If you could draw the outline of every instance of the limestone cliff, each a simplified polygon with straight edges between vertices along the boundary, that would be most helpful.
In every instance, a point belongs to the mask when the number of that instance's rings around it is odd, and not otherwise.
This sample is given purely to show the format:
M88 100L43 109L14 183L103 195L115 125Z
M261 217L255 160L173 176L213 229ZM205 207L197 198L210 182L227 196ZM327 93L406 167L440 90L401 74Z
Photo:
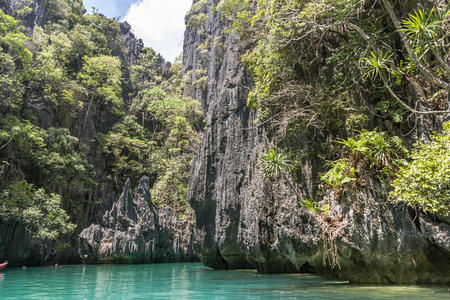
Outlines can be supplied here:
M93 224L81 232L80 237L81 241L80 256L85 262L94 263L122 263L182 261L196 260L192 247L192 241L193 213L189 212L181 218L168 206L158 209L151 203L150 186L150 181L148 177L143 177L140 182L133 196L130 181L127 181L121 196L113 205L112 209L105 212L101 224Z
M183 60L188 80L194 84L185 93L202 100L206 114L206 128L199 154L193 166L188 198L196 214L197 251L205 265L220 269L255 268L263 272L317 272L322 275L349 280L353 282L388 283L423 282L450 283L450 228L448 223L441 222L425 215L413 213L403 206L394 206L387 201L385 195L380 195L368 190L352 190L339 200L331 190L325 197L332 207L327 217L319 216L298 206L296 198L282 182L265 180L258 164L260 154L267 150L267 137L263 126L254 126L257 112L246 107L247 94L252 87L252 81L241 62L241 55L246 46L245 42L232 35L225 34L223 20L215 10L218 0L194 1L193 9L197 15L205 15L204 22L194 22L188 19L188 25L185 35ZM311 184L314 168L313 158L306 158L301 192L307 195ZM201 75L208 77L203 87L198 82Z
M66 127L87 146L87 158L95 170L95 186L85 193L76 213L69 203L63 203L64 209L70 214L71 220L77 227L73 235L64 236L59 242L35 240L30 232L20 223L0 218L0 259L8 259L11 266L32 265L42 265L58 263L103 262L143 262L189 260L194 258L191 245L192 220L193 216L192 211L180 211L179 207L166 206L158 208L151 203L149 190L155 183L155 173L143 178L133 198L130 180L124 187L114 183L107 165L107 159L101 152L99 137L108 134L127 112L131 104L136 88L131 82L130 75L133 65L140 63L138 59L143 52L143 42L134 35L130 25L125 22L119 24L100 15L98 17L118 30L112 55L120 59L123 75L122 85L123 111L114 114L95 102L73 113L74 118L62 124L62 117L52 104L45 101L44 94L30 88L26 101L32 97L42 105L30 108L35 124L43 129ZM0 9L17 18L26 29L25 33L31 36L36 26L44 27L62 20L59 14L51 11L65 12L64 4L82 5L81 1L56 2L43 0L23 1L1 0ZM174 74L170 72L171 64L160 55L155 55L154 63L148 72L167 80ZM19 14L18 6L30 5L25 14ZM82 16L85 10L81 8L77 12ZM124 189L120 199L117 194ZM81 245L79 237L80 232L82 239Z

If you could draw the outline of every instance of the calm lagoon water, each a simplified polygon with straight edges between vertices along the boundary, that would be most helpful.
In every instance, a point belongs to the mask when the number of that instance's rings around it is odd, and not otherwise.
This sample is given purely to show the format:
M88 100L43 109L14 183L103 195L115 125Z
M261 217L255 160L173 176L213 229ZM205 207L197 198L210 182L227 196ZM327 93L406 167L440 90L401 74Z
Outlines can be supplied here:
M233 271L214 271L197 263L175 264L78 266L67 266L43 268L13 269L7 269L0 272L0 299L187 299L321 299L418 299L422 300L445 299L450 299L450 287L434 286L375 286L353 285L340 281L329 281L318 276L306 275L273 275L259 274L254 271L243 270Z

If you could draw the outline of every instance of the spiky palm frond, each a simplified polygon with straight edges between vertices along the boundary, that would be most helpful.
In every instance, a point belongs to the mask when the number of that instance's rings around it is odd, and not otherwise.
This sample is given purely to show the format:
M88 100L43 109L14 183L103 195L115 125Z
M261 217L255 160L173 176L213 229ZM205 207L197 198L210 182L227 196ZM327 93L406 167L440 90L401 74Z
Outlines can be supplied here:
M366 67L365 76L373 80L377 79L380 75L380 73L384 68L384 70L388 70L388 65L389 61L393 55L394 54L385 53L384 54L382 50L378 50L375 52L371 51L371 56L369 57L364 58L364 62L366 63Z
M407 35L410 40L414 43L418 43L425 40L432 40L436 38L440 33L442 27L441 26L444 19L440 14L436 13L434 9L432 9L428 12L422 9L418 9L413 11L413 13L409 14L407 18L402 21L402 29Z
M261 160L262 167L264 172L264 176L267 178L280 176L284 170L289 172L292 166L292 161L288 159L288 157L286 153L278 151L274 148L270 148L266 153L262 155Z

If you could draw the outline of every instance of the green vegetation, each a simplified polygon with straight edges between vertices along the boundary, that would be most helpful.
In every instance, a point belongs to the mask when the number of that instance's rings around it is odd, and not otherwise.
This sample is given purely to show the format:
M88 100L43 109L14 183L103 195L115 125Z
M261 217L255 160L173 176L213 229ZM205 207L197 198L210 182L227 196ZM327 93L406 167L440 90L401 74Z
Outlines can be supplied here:
M329 163L330 168L321 178L324 182L334 189L336 190L340 189L343 185L352 183L356 181L355 168L350 165L348 159L340 159L333 162Z
M120 70L121 66L120 60L115 57L107 56L103 56L84 58L83 66L80 72L77 76L82 86L87 90L87 94L91 96L86 113L85 119L87 119L92 101L97 98L102 100L100 108L110 109L119 114L123 108L123 101L121 97L121 87L120 82L122 75Z
M252 15L251 8L252 0L222 0L214 7L214 11L220 15L222 19L225 23L230 24L230 28L226 29L225 32L229 34L236 32L246 37L244 34L251 24Z
M106 190L114 190L118 195L128 177L135 185L144 174L150 177L153 199L157 205L170 204L184 208L190 165L196 152L203 123L202 111L199 102L182 97L183 68L179 60L173 63L169 73L163 73L163 59L151 48L143 48L130 66L131 52L123 42L119 23L100 14L86 15L81 0L44 0L47 24L25 29L19 22L29 14L31 1L14 1L14 18L0 10L0 152L0 222L20 222L36 239L57 240L75 233L75 225L83 219L83 213L92 210Z
M202 25L206 22L206 16L205 11L207 3L207 0L200 0L195 3L192 6L190 10L185 17L187 26L188 27L192 26L195 27Z
M441 134L436 133L431 136L431 141L427 143L420 141L415 144L411 155L412 159L405 166L401 167L393 184L394 189L391 194L393 202L404 202L412 206L423 210L429 213L447 216L450 214L450 123L447 121Z
M25 88L21 80L25 77L25 68L31 64L32 60L32 53L26 48L25 43L27 39L18 26L18 21L11 17L5 14L0 9L0 63L0 93L2 96L2 100L0 103L0 112L4 113L9 112L20 107L21 99L25 91Z
M61 197L56 194L47 195L43 189L36 189L33 185L23 181L19 181L11 184L1 191L0 196L0 218L4 221L17 221L21 222L32 232L34 237L38 239L48 239L53 240L58 239L61 234L73 233L75 226L69 222L69 217L64 210L60 208L61 202Z
M330 208L330 205L328 204L324 206L321 206L317 201L313 201L309 199L303 199L298 202L299 206L307 209L312 212L316 212L315 213L327 215Z
M266 153L262 155L261 162L265 177L267 178L272 177L277 177L281 175L285 172L290 170L292 162L288 158L286 154L281 152L277 152L277 149L271 148Z
M226 20L230 20L229 33L237 34L246 40L247 50L241 59L254 78L254 87L248 96L248 107L260 111L259 123L263 123L278 151L270 150L261 157L261 166L267 178L284 172L286 178L292 178L293 191L302 179L303 161L306 156L313 157L318 169L313 198L321 198L329 187L340 193L353 188L368 187L377 192L381 190L388 191L397 173L405 174L409 159L409 150L399 137L414 133L415 124L425 117L429 118L449 114L447 104L450 71L448 65L449 54L446 50L450 45L446 28L449 15L448 6L438 2L417 7L418 3L410 1L403 6L394 1L382 0L375 2L350 0L328 1L284 1L280 0L238 1L219 1L215 9ZM429 156L430 164L442 164L445 156ZM282 165L286 157L281 153L289 153L289 167ZM416 196L422 204L431 201ZM438 188L445 191L445 183ZM402 21L399 15L407 15ZM414 159L419 159L417 150Z
M400 166L405 164L405 160L408 156L408 151L399 137L389 137L386 132L381 132L376 129L372 131L361 130L356 137L337 142L345 146L344 153L346 157L330 163L332 168L321 178L329 185L336 189L346 183L354 182L358 176L361 179L372 177L377 177L380 181L385 182L390 181Z

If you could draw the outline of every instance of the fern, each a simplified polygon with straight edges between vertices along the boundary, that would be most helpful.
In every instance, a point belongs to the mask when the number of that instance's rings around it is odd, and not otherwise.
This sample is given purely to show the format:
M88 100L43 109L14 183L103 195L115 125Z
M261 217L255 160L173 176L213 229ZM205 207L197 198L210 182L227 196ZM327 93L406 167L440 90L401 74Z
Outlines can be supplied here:
M329 165L332 168L324 174L321 178L323 181L334 189L339 189L344 185L356 181L356 177L355 168L349 165L348 159L342 159L329 163Z

